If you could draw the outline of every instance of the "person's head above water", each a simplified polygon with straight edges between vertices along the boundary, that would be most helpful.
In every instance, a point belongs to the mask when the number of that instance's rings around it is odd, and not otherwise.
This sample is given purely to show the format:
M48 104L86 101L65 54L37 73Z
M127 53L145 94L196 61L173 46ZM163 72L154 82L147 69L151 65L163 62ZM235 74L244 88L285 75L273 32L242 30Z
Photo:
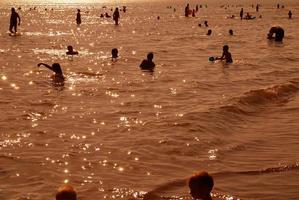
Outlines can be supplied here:
M213 188L214 184L213 178L206 172L204 171L197 174L196 174L189 178L188 183L190 191L190 195L195 199L207 200L211 200L211 196L210 194Z
M118 56L118 49L117 48L113 48L111 51L112 56L112 60L114 57L116 59Z
M212 34L212 30L210 28L207 33L207 35L211 35Z
M61 186L58 190L56 194L56 200L77 200L77 195L74 189L71 185L67 184L66 184L62 186Z
M15 12L15 8L13 6L11 9L11 12Z
M154 56L152 52L151 52L147 54L147 59L150 61L152 61Z
M223 47L223 51L226 52L229 50L229 46L228 45L224 45Z
M77 9L77 12L80 12L80 9Z
M67 45L67 49L69 52L73 52L73 48L70 44L68 47Z
M229 31L230 36L231 35L233 35L233 30L231 28Z

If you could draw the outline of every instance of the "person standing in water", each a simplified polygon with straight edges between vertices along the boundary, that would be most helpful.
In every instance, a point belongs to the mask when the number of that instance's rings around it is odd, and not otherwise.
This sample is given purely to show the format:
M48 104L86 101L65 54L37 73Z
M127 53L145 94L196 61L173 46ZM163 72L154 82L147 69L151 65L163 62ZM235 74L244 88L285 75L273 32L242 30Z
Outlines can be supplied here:
M188 17L189 15L189 2L185 8L185 17Z
M228 50L229 50L229 46L228 45L224 45L223 48L223 52L221 57L217 57L216 60L225 60L227 64L228 63L232 63L233 61L231 54Z
M17 25L20 25L21 21L21 19L19 15L15 10L15 8L11 8L11 12L10 25L9 30L11 33L17 33ZM13 31L14 28L14 32Z
M240 17L241 21L243 18L243 14L244 12L242 7L241 9L240 13Z
M292 13L290 9L288 13L289 19L293 18L292 17Z
M77 9L77 15L76 20L78 27L81 23L81 16L80 9Z
M140 65L141 70L144 70L153 71L155 67L155 63L152 61L154 56L152 52L151 52L147 54L147 59L143 60L141 64Z
M119 11L118 8L116 8L113 14L113 20L115 21L115 25L118 25L118 21L120 17Z

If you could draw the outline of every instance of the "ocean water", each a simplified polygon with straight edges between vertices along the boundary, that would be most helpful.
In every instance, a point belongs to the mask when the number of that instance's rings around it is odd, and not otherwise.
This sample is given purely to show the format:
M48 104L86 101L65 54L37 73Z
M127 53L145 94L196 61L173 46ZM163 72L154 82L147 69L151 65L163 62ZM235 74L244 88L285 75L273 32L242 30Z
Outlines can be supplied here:
M213 195L217 199L299 199L299 173L299 87L298 22L299 4L296 0L283 2L285 9L276 9L276 1L261 1L260 13L256 13L250 2L231 2L231 7L222 7L223 2L215 1L200 9L195 17L184 18L183 13L186 2L176 1L147 2L139 3L116 1L102 8L103 4L52 4L36 5L34 1L23 1L19 13L22 20L19 30L22 36L12 37L7 34L11 3L0 3L0 200L54 199L56 189L65 182L69 182L76 188L80 200L111 199L190 199L185 180L194 173L205 170L214 176L215 184ZM64 83L58 84L51 79L52 72L43 67L36 67L39 62L50 63L59 62L66 78ZM127 13L121 12L120 25L114 26L112 19L100 18L100 12L112 13L110 7L127 5ZM272 25L280 25L286 31L283 43L270 42L265 38ZM220 56L224 44L228 44L234 60L233 64L227 65L220 62L209 62L209 56ZM138 67L148 52L154 52L155 69L153 73L141 71ZM255 16L263 16L254 20L228 19L233 14L238 17L241 6ZM72 58L65 56L67 45L72 45L80 54ZM118 62L111 62L111 48L119 48ZM77 8L81 8L82 24L78 28L75 21ZM288 20L288 9L294 13L293 19ZM209 28L197 26L208 20ZM211 37L206 35L208 28L213 30ZM229 36L228 29L234 29L234 36ZM145 195L148 191L155 191L152 197ZM189 2L192 9L198 2ZM28 11L35 6L36 10Z

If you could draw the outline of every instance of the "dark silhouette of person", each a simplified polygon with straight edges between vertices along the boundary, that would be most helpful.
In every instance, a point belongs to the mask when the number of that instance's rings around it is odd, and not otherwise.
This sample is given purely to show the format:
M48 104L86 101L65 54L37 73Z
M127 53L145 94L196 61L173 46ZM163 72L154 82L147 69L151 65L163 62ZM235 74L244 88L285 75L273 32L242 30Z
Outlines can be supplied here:
M208 23L208 21L204 21L204 24L207 28L209 26Z
M292 17L292 13L290 9L288 13L289 19L293 18Z
M123 6L123 12L126 13L126 6Z
M160 20L160 16L157 16L157 20Z
M277 4L277 9L281 8L280 7L280 4Z
M242 20L243 19L243 15L244 13L243 8L241 8L240 15L240 19Z
M66 54L69 55L76 55L80 54L76 51L74 51L73 47L69 45L68 47L67 45L67 50Z
M229 33L232 37L233 34L233 30L231 29L230 28Z
M77 25L80 25L81 23L81 16L80 9L77 9L77 15L76 19Z
M189 15L189 2L185 8L185 17L188 17Z
M193 8L192 13L192 17L195 17L195 10Z
M212 200L211 195L212 194L210 194L214 186L214 181L212 177L207 172L203 171L203 172L196 174L189 178L188 183L188 184L190 191L190 195L191 195L193 199L198 200L198 199L203 200Z
M118 8L116 8L113 14L113 20L115 21L115 25L118 25L118 21L120 17L119 11Z
M282 42L282 41L284 37L284 29L278 26L274 27L271 27L267 36L267 39L272 40L274 39L275 41ZM275 37L272 36L275 34Z
M113 48L111 51L112 57L112 62L114 60L115 62L118 57L118 49L117 48Z
M202 26L200 22L198 25L200 28Z
M17 25L20 25L21 21L21 19L19 15L15 10L15 8L11 8L11 13L10 24L9 31L12 33L17 33ZM14 28L14 32L13 30Z
M110 18L111 17L106 11L105 16L106 18Z
M59 63L53 63L51 67L50 65L44 63L40 63L36 66L40 67L42 65L49 69L55 73L54 76L51 77L56 80L62 80L63 82L64 78L63 73L62 71Z
M228 63L232 63L233 61L231 54L228 50L229 50L229 46L228 45L224 45L223 48L223 52L221 57L217 57L216 60L225 60L227 64Z
M155 63L152 61L154 56L152 52L151 52L147 54L147 59L144 59L142 62L139 67L142 69L140 70L144 70L153 71L155 67Z
M259 12L259 4L257 4L256 7L256 12Z
M196 8L196 12L198 12L199 8L197 3Z
M209 29L206 35L210 36L212 34L212 30L210 29Z
M77 194L73 187L69 184L64 184L66 185L61 186L58 190L56 194L56 200L77 200Z

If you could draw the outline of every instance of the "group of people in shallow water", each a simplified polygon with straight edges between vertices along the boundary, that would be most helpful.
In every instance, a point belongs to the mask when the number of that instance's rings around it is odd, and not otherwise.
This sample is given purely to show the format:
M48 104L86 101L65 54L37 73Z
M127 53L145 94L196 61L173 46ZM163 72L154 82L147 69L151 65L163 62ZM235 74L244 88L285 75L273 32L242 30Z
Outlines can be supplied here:
M188 179L187 184L189 187L191 197L196 200L212 200L211 193L212 190L214 186L214 182L213 177L203 170L202 172L196 174L192 176ZM61 186L58 190L56 194L56 200L77 200L77 193L73 187L73 186L69 184L66 184Z

